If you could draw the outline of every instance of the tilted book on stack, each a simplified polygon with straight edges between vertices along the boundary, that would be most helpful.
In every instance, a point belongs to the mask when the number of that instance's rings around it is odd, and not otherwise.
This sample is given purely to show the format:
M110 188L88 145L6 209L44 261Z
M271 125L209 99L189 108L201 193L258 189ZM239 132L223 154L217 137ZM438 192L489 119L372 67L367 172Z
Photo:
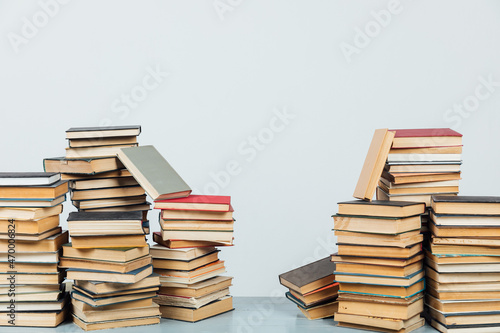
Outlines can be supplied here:
M337 300L339 285L335 280L334 272L335 268L335 264L331 261L329 256L314 262L282 274L279 277L279 282L289 290L285 295L289 300L296 304L298 308L307 318L311 320L332 317L338 311L338 302Z
M59 215L63 211L62 204L68 191L68 184L56 173L32 172L15 172L11 173L0 173L0 265L1 269L0 278L0 326L56 327L66 319L69 307L67 294L63 285L64 273L58 269L59 255L62 244L68 242L68 232L61 229Z
M229 196L213 196L191 195L191 189L173 168L153 146L120 149L117 156L156 203L154 208L161 209L159 220L161 233L154 233L153 238L156 243L151 249L154 272L159 275L161 286L155 301L160 307L161 317L166 318L194 322L233 310L232 298L229 294L229 288L232 283L232 277L221 276L226 270L224 261L219 259L219 251L216 246L232 245L233 237L233 226L232 209Z

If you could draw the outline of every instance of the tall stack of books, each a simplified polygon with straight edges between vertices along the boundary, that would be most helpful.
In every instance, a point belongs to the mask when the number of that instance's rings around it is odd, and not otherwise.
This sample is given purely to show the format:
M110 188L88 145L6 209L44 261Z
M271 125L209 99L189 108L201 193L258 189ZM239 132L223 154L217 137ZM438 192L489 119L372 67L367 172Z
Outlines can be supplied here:
M63 255L60 261L60 267L67 269L67 278L75 281L71 294L73 309L73 322L85 330L94 330L108 328L137 326L160 323L158 306L152 302L159 285L158 276L152 274L151 258L142 225L142 212L71 212L68 218L68 227L73 242L63 246Z
M500 332L500 197L462 196L451 197L447 196L433 196L431 204L431 221L430 228L433 235L429 248L426 252L427 270L427 288L426 303L433 327L442 332Z
M147 215L150 205L146 199L145 191L123 165L116 156L121 148L138 146L137 138L141 130L141 126L114 126L112 127L85 127L71 128L66 131L66 137L69 142L65 157L48 158L44 159L45 171L62 173L62 178L70 181L71 197L72 202L79 211L95 212L100 211L143 211L145 226L147 226Z
M66 318L68 298L61 283L65 273L58 270L59 252L62 245L68 241L68 233L59 227L59 215L62 211L62 203L68 190L68 184L56 173L33 173L18 172L14 173L0 173L0 250L1 254L0 267L0 325L9 326L56 327Z
M339 309L334 318L339 322L339 326L387 332L409 332L424 325L425 320L419 316L423 311L424 302L423 298L424 284L423 257L421 248L423 237L420 233L420 216L425 210L425 203L354 200L339 203L338 213L334 218L339 253L331 258L336 264L335 281L339 283Z
M339 285L335 280L333 272L335 269L335 264L330 260L330 256L282 274L278 277L281 284L290 290L284 295L296 305L303 314L310 320L332 317L338 310L338 302L337 300Z
M214 246L231 245L233 237L233 225L232 210L229 197L191 195L191 189L152 145L132 148L123 148L117 153L120 160L155 202L155 207L162 209L160 221L162 232L154 235L154 239L158 244L152 248L154 270L160 277L161 286L159 296L154 300L160 305L161 317L195 322L233 309L229 288L232 278L218 276L225 272L224 262L218 259L218 251Z
M457 195L459 191L459 182L461 174L460 168L462 163L462 134L447 128L439 128L437 129L411 129L389 130L395 133L391 149L388 154L387 161L382 175L379 180L377 191L377 200L425 202L429 208L431 195ZM428 212L423 217L423 231L427 232Z

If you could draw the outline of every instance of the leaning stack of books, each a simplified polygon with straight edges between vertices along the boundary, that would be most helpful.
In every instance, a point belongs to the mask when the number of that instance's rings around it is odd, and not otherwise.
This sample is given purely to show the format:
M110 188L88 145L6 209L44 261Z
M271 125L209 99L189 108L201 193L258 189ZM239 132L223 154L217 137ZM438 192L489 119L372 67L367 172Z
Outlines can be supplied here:
M155 301L160 305L161 317L195 322L233 309L229 288L232 278L218 276L225 272L224 261L219 260L215 246L232 245L233 227L232 210L229 197L190 196L192 190L153 146L141 146L143 147L123 148L118 153L118 157L155 202L155 207L162 209L161 217L162 233L154 233L154 239L158 244L151 249L154 256L154 272L160 275L161 288L159 296ZM164 214L171 211L175 216Z
M423 257L421 248L423 237L420 233L420 216L425 210L424 203L355 200L339 203L338 213L335 217L335 232L338 244L338 254L331 258L336 264L335 279L339 284L339 308L334 319L339 322L339 326L387 332L409 332L424 325L425 321L419 316L423 311L424 302L423 298L424 284Z
M338 303L337 299L339 287L339 284L335 282L335 277L333 273L335 269L335 264L330 260L330 256L282 274L278 277L281 284L290 290L284 295L294 303L295 303L301 312L310 320L331 317L338 311Z
M59 252L62 245L68 241L68 233L59 227L59 215L62 211L62 203L68 190L67 181L62 181L59 174L38 172L33 173L23 172L0 173L0 250L1 254L0 265L0 325L9 326L56 327L66 318L68 298L61 283L65 273L58 270Z
M62 178L70 181L71 197L72 202L79 211L143 211L145 223L147 219L147 213L151 206L146 200L145 191L118 159L116 155L121 148L138 146L137 138L141 130L141 126L116 126L112 127L85 127L71 128L65 132L69 143L65 157L48 158L44 159L44 166L46 171L62 173Z
M159 323L160 314L157 305L153 303L159 283L158 276L153 275L150 254L142 226L142 212L73 212L68 215L68 227L73 242L63 246L63 254L60 260L60 267L67 269L67 278L75 281L71 294L73 309L73 321L84 330L94 330L108 328L125 327L154 324Z
M232 246L234 219L229 196L191 195L183 198L160 200L155 201L155 208L161 209L160 221L161 233L154 233L154 239L158 244L152 247L154 271L159 274L162 287L156 302L161 305L162 316L166 318L189 321L195 321L207 318L233 309L232 304L232 298L229 294L229 287L233 278L218 276L226 271L224 261L219 260L217 246ZM188 296L197 290L197 297ZM200 289L210 293L200 293Z
M395 133L392 145L388 155L384 171L378 183L377 198L381 200L425 202L429 208L431 195L457 195L459 191L460 169L462 162L462 134L447 128L439 128L437 129L411 129L389 130ZM427 232L428 213L423 218L423 231Z
M431 230L433 235L429 248L426 252L427 268L427 288L426 303L433 327L442 332L500 332L500 197L462 196L451 197L447 196L433 196L431 204Z

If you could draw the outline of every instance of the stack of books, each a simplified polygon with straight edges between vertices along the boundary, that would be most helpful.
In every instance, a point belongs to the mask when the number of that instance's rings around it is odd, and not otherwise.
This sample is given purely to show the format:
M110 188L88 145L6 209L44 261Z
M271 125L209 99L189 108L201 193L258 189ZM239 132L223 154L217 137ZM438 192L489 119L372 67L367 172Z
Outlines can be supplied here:
M59 254L62 244L68 242L68 233L59 227L59 215L62 211L62 203L68 190L68 184L56 173L37 173L18 172L14 173L0 173L0 250L1 254L0 265L0 325L8 326L56 327L66 318L68 298L61 283L65 273L58 270Z
M433 235L429 247L426 252L427 293L426 298L426 303L432 326L442 332L500 332L500 197L462 196L451 197L447 196L433 196L431 204L431 219L430 228Z
M159 278L153 273L149 251L142 225L142 212L73 212L68 215L68 226L72 242L63 246L63 251L59 267L67 269L67 279L74 280L74 285L71 294L73 309L73 321L84 330L94 330L107 328L126 327L153 324L159 323L160 319L158 307L153 301L159 286Z
M278 277L281 284L290 290L284 295L294 303L295 303L301 312L310 320L332 317L338 310L338 303L337 299L339 287L339 284L335 282L335 277L333 273L335 269L335 264L330 260L330 256L282 274Z
M120 161L116 155L121 148L138 146L137 138L141 130L141 126L115 126L113 127L85 127L71 128L66 131L66 137L69 143L65 157L48 158L44 159L45 171L62 173L62 178L69 181L72 203L80 211L96 212L101 211L142 211L144 215L144 221L147 222L147 213L151 205L147 202L144 190Z
M158 297L154 301L161 305L160 309L164 318L189 321L193 322L232 310L232 298L229 293L232 277L223 277L219 275L225 272L225 262L219 260L217 246L225 246L232 245L233 239L233 210L228 196L191 195L183 198L160 200L156 200L154 208L161 209L160 221L161 233L154 234L154 240L159 244L152 246L154 272L160 275L161 287Z
M462 152L462 134L447 128L440 128L436 129L412 129L388 130L395 133L391 149L388 154L387 161L382 175L379 180L377 191L377 200L425 202L429 208L431 195L457 195L459 191L459 181L461 176ZM423 232L428 232L428 212L423 217Z
M191 189L153 146L142 146L133 148L123 148L117 153L120 160L155 202L155 208L162 209L160 220L162 232L154 234L154 239L158 244L152 247L154 272L159 274L161 286L158 297L154 300L160 305L160 311L163 318L182 320L193 322L232 310L232 297L228 294L232 278L218 276L225 272L224 261L219 260L216 246L231 245L233 236L233 220L229 197L191 195Z
M425 321L420 315L424 308L424 280L422 244L423 237L420 233L420 216L425 210L425 203L356 200L338 203L338 214L334 216L335 228L338 245L338 254L331 257L336 264L335 281L339 283L339 308L334 319L339 322L339 326L387 332L409 332L424 325Z

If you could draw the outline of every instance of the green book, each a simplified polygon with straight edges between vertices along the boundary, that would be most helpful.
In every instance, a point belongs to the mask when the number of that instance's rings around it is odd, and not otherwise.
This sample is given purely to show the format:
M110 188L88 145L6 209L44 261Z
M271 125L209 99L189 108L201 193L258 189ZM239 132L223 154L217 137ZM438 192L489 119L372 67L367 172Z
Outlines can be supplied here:
M133 176L136 180L144 189L153 200L159 200L186 197L190 195L191 189L172 167L152 145L126 148L121 148L117 155L120 160Z

